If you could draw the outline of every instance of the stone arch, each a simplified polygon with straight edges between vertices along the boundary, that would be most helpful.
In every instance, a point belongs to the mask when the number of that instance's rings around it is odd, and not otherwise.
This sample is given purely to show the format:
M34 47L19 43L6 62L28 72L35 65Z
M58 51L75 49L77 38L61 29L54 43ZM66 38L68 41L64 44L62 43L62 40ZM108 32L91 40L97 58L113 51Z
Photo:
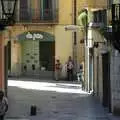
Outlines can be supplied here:
M52 77L52 72L54 71L54 67L55 45L55 36L53 34L49 33L48 32L31 30L32 31L29 31L23 32L15 36L17 37L15 44L16 43L14 47L13 48L13 55L18 56L19 60L19 62L18 60L19 66L14 63L16 62L13 62L13 64L19 71L21 75L27 74L28 75L32 75L33 73L33 66L35 67L34 74L36 74L36 75L40 72L42 72L42 70L44 67L47 73L48 71L51 72L47 74L51 77ZM19 48L15 48L15 46L19 46ZM17 70L13 68L15 72ZM46 46L48 47L45 47ZM17 52L18 51L20 52ZM18 53L15 53L16 52Z

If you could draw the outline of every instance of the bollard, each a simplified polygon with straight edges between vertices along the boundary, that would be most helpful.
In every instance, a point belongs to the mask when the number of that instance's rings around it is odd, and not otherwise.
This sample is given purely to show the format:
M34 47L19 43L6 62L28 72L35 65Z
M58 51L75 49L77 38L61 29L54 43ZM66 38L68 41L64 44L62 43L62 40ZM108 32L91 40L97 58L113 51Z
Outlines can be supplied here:
M30 112L31 117L32 116L36 115L36 106L35 105L31 105Z

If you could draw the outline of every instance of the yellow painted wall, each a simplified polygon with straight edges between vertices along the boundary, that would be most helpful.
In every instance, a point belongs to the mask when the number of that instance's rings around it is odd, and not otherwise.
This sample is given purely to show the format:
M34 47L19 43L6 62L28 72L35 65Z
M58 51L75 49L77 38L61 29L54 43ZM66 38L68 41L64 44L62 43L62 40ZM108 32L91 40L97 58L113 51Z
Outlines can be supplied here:
M11 49L11 71L12 75L20 75L21 73L22 64L20 63L22 62L21 58L22 60L21 55L22 57L21 52L22 52L21 49L22 46L17 42L17 36L24 33L24 32L29 31L35 31L33 30L38 31L36 30L40 31L47 32L51 34L55 34L53 33L54 29L54 28L48 25L49 26L44 25L46 26L24 26L26 27L22 26L17 26L17 25L12 28L14 29L11 29L11 42L12 42L11 46L12 44Z
M15 26L12 32L12 35L15 36L16 36L23 33L23 32L28 31L37 30L50 33L55 35L55 44L56 56L60 56L61 59L63 63L66 61L67 61L69 55L73 56L72 55L72 32L66 32L64 29L64 25L71 24L72 24L73 18L73 0L67 0L67 5L65 0L59 0L59 21L58 25L53 26L47 25L49 26L45 25L36 25L28 26L30 25L20 26Z
M72 15L73 15L72 13L73 9L72 11L73 5L73 0L59 0L59 24L72 24Z
M94 3L94 7L99 8L106 8L107 4L107 0L94 0L95 2ZM92 1L93 0L91 0L91 1Z
M106 8L107 4L107 0L77 0L77 11L81 10L83 8L99 8L97 9L102 8Z
M64 30L64 26L56 26L55 29L55 41L56 39L55 43L56 57L60 58L60 59L63 64L68 60L68 56L72 56L73 51L72 50L72 32L68 31L66 31Z
M81 43L81 40L84 40L84 35L82 31L80 32L78 32L77 37L77 61L80 63L84 61L84 43Z
M87 0L77 0L77 14L78 12L78 11L82 9L83 8L87 7L88 3L87 4Z
M20 25L22 26L14 26L14 29L12 31L12 36L14 37L18 35L23 33L23 32L35 30L51 33L51 34L55 35L55 53L56 57L60 58L60 59L63 65L68 59L68 56L73 56L73 33L70 31L65 31L64 26L70 24L74 23L73 22L73 1L75 0L66 0L68 1L63 0L59 0L59 23L55 25L51 26L53 25L27 25L27 24L24 26ZM80 47L78 43L78 48L77 52L78 58L76 58L80 61L81 58L82 60L81 56L83 56L83 53L81 53ZM82 0L77 0L77 2L78 2ZM15 62L13 63L11 64L15 64ZM79 5L76 6L79 7ZM13 62L15 60L11 61ZM78 40L80 40L79 38ZM77 9L78 11L78 8ZM78 42L79 44L79 41ZM83 51L83 48L82 49Z
M41 25L43 26L39 25L29 26L30 25L22 26L23 25L19 26L16 25L12 30L12 37L17 37L19 35L25 32L30 31L38 31L47 32L51 34L54 34L54 28L52 26L48 25ZM17 39L18 38L16 38L16 39Z
M12 42L11 40L12 45L11 43L11 54L12 52L11 57L11 71L12 75L20 75L21 73L21 66L22 68L21 63L21 45L17 43L13 40Z

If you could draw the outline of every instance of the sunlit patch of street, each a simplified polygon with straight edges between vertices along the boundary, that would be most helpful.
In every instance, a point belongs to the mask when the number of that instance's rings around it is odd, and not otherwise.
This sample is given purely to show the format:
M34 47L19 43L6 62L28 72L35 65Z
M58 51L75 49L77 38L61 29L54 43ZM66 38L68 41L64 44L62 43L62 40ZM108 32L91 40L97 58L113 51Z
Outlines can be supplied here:
M70 93L74 94L72 93L79 94L89 94L81 89L81 84L64 83L60 82L62 83L58 82L60 83L55 82L57 83L46 82L42 82L28 81L23 81L13 80L9 80L8 82L8 86L12 86L20 88L29 89L44 91L52 91L62 93Z

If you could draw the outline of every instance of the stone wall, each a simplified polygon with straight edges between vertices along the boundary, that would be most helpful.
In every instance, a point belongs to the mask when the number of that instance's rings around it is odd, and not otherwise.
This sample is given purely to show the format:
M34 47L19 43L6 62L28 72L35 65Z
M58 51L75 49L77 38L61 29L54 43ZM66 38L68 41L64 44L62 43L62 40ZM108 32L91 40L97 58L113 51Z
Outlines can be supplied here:
M112 101L111 99L112 105L112 110L113 114L119 114L120 116L120 53L116 50L113 49L113 50L111 54L111 65L110 63L111 71L110 69L111 73L111 77L110 75L111 81L111 97Z

